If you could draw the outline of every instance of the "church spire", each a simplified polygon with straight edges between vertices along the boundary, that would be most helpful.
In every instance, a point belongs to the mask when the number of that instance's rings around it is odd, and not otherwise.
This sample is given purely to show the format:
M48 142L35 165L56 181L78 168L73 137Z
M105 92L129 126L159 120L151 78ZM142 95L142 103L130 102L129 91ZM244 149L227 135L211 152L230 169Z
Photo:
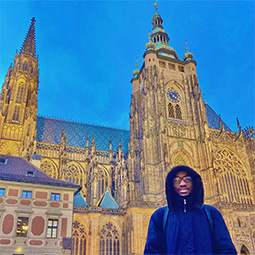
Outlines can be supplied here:
M149 39L149 43L146 44L146 51L150 51L152 49L156 51L159 55L163 55L166 57L173 59L178 59L178 57L175 51L172 47L168 45L169 39L168 35L165 31L162 25L163 21L163 20L160 15L159 15L157 6L157 2L156 1L154 5L155 7L155 12L153 17L152 22L153 27L151 35Z
M162 23L163 23L163 19L161 17L158 12L157 6L157 2L156 1L154 5L155 7L155 13L152 20L153 29L152 31L151 38L152 42L153 42L157 45L163 44L164 45L168 46L168 44L169 38L167 34L163 28Z
M28 31L22 47L20 53L21 54L27 55L31 56L35 58L36 54L35 45L35 18L33 17L31 21L31 23L30 27Z

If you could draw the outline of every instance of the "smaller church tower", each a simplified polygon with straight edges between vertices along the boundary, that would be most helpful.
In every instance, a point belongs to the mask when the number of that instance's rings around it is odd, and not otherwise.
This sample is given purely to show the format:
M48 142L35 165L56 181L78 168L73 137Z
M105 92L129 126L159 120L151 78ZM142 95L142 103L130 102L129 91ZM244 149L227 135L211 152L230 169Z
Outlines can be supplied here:
M34 152L36 137L37 101L38 87L39 82L38 55L36 58L35 41L35 18L32 18L30 27L27 33L26 37L19 53L16 52L13 66L12 63L8 70L2 89L0 97L0 153L23 157L30 160Z

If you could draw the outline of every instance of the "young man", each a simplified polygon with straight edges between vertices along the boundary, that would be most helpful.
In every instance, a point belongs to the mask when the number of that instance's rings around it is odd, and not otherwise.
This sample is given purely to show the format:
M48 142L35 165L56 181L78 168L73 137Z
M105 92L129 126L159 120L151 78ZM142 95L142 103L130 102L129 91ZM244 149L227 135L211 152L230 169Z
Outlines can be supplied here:
M203 205L204 195L204 191L201 176L188 166L175 166L168 174L166 180L166 194L168 205L155 211L151 217L144 254L154 254L181 255L194 254L198 255L213 254L237 254L236 250L234 246L222 216L218 210L211 206L207 205Z

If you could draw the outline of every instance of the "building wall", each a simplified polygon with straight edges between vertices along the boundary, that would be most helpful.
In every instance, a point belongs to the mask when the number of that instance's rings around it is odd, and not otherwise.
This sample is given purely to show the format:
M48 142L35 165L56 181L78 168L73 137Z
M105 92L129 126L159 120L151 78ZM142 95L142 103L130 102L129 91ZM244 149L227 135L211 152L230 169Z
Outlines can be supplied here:
M38 82L37 60L33 58L26 59L22 54L15 56L14 66L9 68L0 98L0 153L22 156L29 160L34 153L41 155L41 160L36 162L44 172L55 178L67 180L82 186L82 194L90 208L76 208L73 223L73 254L105 254L106 249L117 249L120 255L143 253L150 216L157 208L166 204L164 189L165 176L173 166L182 164L189 165L201 174L204 183L206 203L213 205L222 212L234 243L239 253L255 254L255 181L254 157L255 153L254 128L244 133L239 125L239 133L225 130L222 120L220 129L209 128L204 99L202 98L196 71L196 62L192 59L185 61L179 60L174 50L165 43L160 56L151 43L147 48L142 69L137 71L132 81L132 94L130 108L130 139L128 155L124 154L120 145L114 153L109 143L109 151L97 150L95 141L83 148L66 145L66 133L62 132L61 144L35 142ZM14 247L22 246L25 251L32 253L41 249L45 252L61 253L61 237L71 237L72 199L71 191L59 190L53 188L45 189L39 186L20 184L2 183L6 189L6 195L0 198L0 208L1 218L0 235L1 249L7 254L13 253ZM120 210L107 210L96 206L107 186L121 208ZM29 216L29 227L26 238L15 237L16 231L17 217ZM59 219L59 229L58 236L55 240L46 238L46 226L48 218ZM52 189L61 192L61 202L51 202L48 197ZM32 199L20 199L22 188L32 189ZM181 96L178 102L169 101L168 92L172 90ZM22 68L27 60L34 65L33 74ZM21 101L18 93L20 85L32 97L26 98L24 95ZM19 115L14 114L16 105L20 107ZM33 230L34 223L38 228ZM45 198L40 192L45 192Z
M63 254L62 238L70 238L71 236L73 209L73 189L35 184L0 181L0 189L5 189L4 195L0 197L0 249L0 253L4 255L17 253L28 254ZM24 217L28 218L27 230L23 237L17 234L18 217ZM56 237L47 237L47 232L49 220L58 220L57 231ZM31 191L32 194L31 198L22 198L22 191ZM51 200L51 193L55 193L60 194L60 200L58 201Z

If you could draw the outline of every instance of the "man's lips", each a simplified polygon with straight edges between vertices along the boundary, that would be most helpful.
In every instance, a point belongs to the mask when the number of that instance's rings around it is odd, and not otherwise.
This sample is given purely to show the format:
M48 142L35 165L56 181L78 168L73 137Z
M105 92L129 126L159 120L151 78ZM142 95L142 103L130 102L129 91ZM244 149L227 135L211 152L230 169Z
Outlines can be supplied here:
M179 192L183 193L189 191L189 189L179 189Z

